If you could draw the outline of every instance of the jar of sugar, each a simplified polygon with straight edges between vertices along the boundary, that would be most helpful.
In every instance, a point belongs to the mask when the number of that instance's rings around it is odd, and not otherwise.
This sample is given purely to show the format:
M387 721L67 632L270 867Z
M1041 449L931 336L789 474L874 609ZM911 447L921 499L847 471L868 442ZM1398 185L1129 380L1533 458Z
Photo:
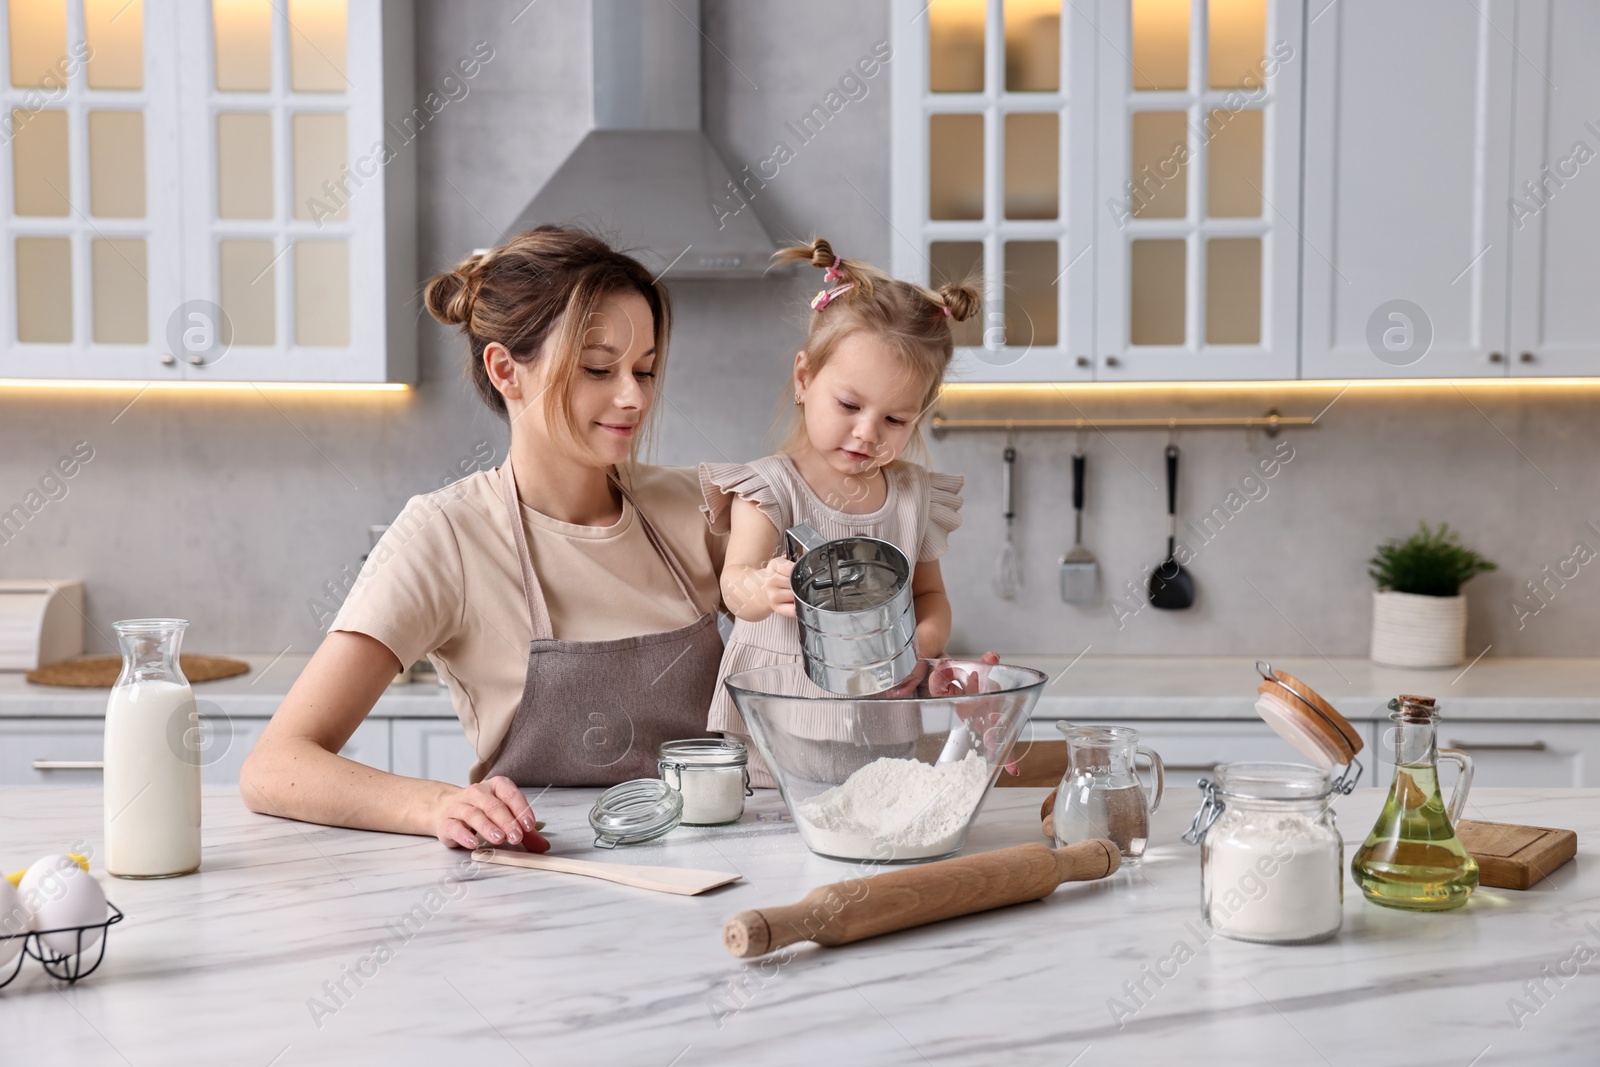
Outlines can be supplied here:
M682 823L686 825L716 825L737 822L743 814L745 797L752 794L749 784L747 748L743 743L732 739L707 738L670 741L660 744L658 764L661 779L683 795Z
M1237 940L1273 944L1303 944L1332 938L1341 927L1343 906L1343 846L1329 802L1338 791L1327 770L1301 764L1242 762L1217 765L1212 780L1201 779L1204 801L1185 840L1201 845L1201 891L1203 920L1218 933Z

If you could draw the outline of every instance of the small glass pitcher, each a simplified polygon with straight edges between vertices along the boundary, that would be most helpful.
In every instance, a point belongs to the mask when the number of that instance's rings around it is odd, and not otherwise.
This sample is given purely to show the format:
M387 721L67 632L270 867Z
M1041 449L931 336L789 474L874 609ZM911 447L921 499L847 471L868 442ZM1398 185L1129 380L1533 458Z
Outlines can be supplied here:
M1462 813L1473 778L1473 761L1464 751L1437 748L1437 712L1433 698L1402 696L1388 704L1395 727L1395 777L1387 799L1371 832L1352 860L1352 876L1368 900L1384 906L1410 910L1447 910L1464 905L1479 883L1479 867L1453 830ZM1456 762L1460 771L1447 809L1438 780L1439 761Z
M1057 793L1052 817L1057 846L1098 838L1109 839L1118 846L1124 864L1137 862L1144 854L1149 834L1149 816L1158 810L1164 791L1164 766L1155 751L1139 745L1139 732L1133 728L1111 726L1081 726L1059 721L1056 725L1067 740L1069 763ZM1154 775L1154 795L1148 794L1135 766L1138 755L1146 756Z

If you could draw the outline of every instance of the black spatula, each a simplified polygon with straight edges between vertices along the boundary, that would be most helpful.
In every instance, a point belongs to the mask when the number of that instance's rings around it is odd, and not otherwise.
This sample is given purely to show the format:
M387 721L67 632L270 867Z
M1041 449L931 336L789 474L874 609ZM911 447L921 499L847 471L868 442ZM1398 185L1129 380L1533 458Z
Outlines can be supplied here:
M1192 578L1175 559L1176 500L1179 451L1176 445L1169 444L1166 449L1168 520L1168 534L1167 557L1153 571L1148 582L1148 593L1152 607L1164 610L1181 610L1190 608L1194 601L1194 587Z

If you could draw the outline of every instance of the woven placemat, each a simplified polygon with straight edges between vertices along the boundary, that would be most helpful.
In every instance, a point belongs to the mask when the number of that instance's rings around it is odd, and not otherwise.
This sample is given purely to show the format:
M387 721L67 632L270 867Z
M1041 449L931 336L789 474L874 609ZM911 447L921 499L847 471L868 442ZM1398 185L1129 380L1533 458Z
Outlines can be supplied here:
M28 682L42 685L87 688L111 688L120 674L122 663L121 656L97 656L75 659L45 666L29 672L25 676ZM179 657L182 671L191 683L211 681L247 673L250 667L246 662L228 657L183 654Z

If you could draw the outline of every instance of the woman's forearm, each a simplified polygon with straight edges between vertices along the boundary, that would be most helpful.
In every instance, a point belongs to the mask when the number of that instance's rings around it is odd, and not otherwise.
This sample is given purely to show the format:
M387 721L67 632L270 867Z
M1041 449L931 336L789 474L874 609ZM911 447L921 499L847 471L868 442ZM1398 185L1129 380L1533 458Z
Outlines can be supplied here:
M368 635L335 630L326 637L265 728L241 769L241 797L249 808L260 813L330 825L404 833L433 834L446 798L461 791L459 786L395 775L360 764L338 754L387 688L399 667L398 660L384 645Z
M378 770L325 750L316 741L303 737L263 737L249 756L241 772L241 796L248 807L255 812L303 821L361 829L424 835L434 835L439 807L461 789L446 783L405 777Z

